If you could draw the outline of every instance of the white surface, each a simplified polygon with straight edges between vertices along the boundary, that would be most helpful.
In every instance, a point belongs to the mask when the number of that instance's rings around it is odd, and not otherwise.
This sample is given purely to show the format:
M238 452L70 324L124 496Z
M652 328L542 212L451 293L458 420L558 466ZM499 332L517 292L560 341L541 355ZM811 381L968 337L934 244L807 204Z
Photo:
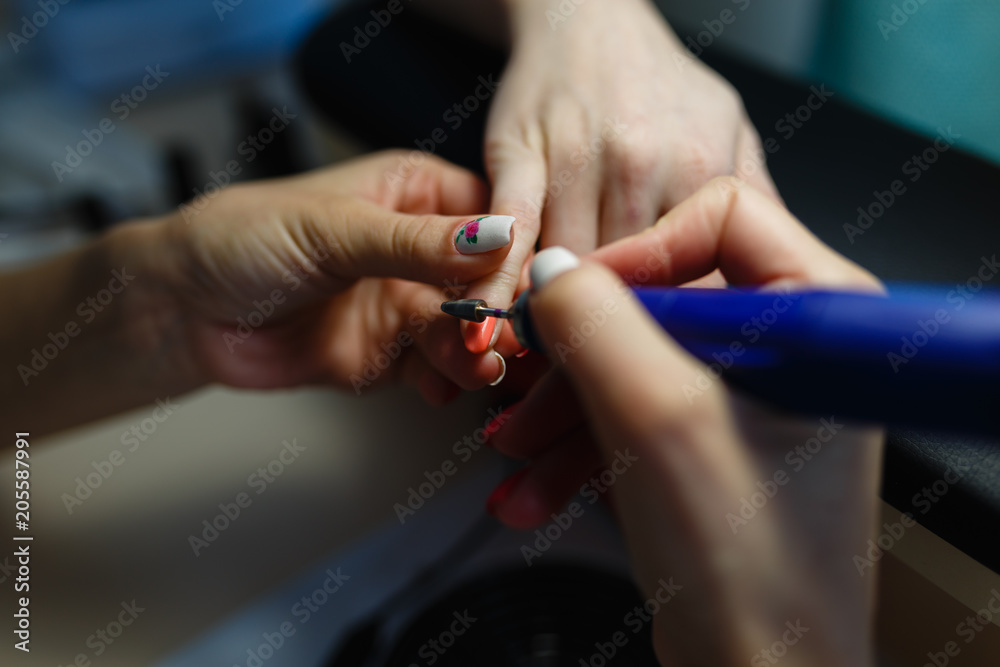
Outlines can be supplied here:
M80 652L102 667L145 665L175 651L260 595L291 579L388 520L394 521L393 503L405 502L408 487L424 481L424 471L439 470L445 458L457 459L457 477L468 475L496 454L485 447L462 464L451 451L454 444L489 420L486 392L468 394L447 409L429 409L410 391L402 388L360 398L321 390L266 393L235 392L217 389L171 400L181 406L135 452L123 452L124 462L70 516L61 497L114 451L124 449L121 435L153 414L152 406L83 429L31 443L32 489L32 653L26 659L7 642L0 646L1 665L69 665ZM187 539L240 492L248 490L248 475L277 457L283 440L294 438L307 448L211 545L195 558ZM88 637L114 620L121 604L133 600L146 609L99 658L87 644ZM0 466L1 488L9 490L14 466L7 448ZM12 576L0 582L4 606L11 602ZM17 424L2 424L6 435L18 430Z
M503 462L493 458L492 464L474 477L444 489L439 500L402 524L390 519L377 534L329 558L285 586L238 613L155 667L186 667L190 665L246 665L249 650L261 646L263 633L273 634L285 621L295 630L267 662L268 667L320 667L355 623L362 622L376 610L397 615L384 625L399 630L408 623L410 609L384 607L384 601L398 593L425 567L451 548L483 514L484 494L504 477ZM592 564L604 570L628 575L623 546L604 504L591 506L536 562L549 565L567 561ZM433 594L442 596L459 582L484 572L526 567L519 546L532 541L535 536L498 528L496 533L478 548L469 551L459 565L440 573ZM323 584L329 570L338 573L351 577L314 615L295 614L295 604ZM418 594L416 602L420 609L432 602L426 594Z

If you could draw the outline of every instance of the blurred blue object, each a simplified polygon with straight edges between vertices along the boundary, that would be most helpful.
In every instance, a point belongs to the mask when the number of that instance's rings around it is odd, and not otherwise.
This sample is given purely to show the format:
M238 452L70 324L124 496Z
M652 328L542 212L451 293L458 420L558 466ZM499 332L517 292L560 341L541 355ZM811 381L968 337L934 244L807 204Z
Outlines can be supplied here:
M60 0L45 0L50 16L36 22L42 26L27 44L21 44L20 55L39 58L52 75L63 82L93 93L114 91L133 86L146 66L159 64L176 82L207 83L218 78L249 74L280 62L317 21L333 7L344 4L343 0L135 0ZM8 12L11 28L20 33L26 16L30 19L44 9L37 0L15 0Z

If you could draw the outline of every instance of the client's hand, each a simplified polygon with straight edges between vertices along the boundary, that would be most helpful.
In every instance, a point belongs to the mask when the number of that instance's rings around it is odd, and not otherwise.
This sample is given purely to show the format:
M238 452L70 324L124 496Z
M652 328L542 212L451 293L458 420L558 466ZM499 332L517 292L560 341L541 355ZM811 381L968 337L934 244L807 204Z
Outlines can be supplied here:
M722 665L769 664L767 656L781 655L785 665L869 665L874 576L860 577L852 555L862 553L876 520L881 430L843 423L835 414L818 421L779 414L728 388L656 326L616 275L642 275L651 284L681 285L719 271L731 283L769 288L811 284L878 290L871 276L823 245L771 198L728 179L714 180L648 230L599 250L580 266L566 250L543 251L532 266L534 324L558 365L517 408L491 441L502 453L533 460L527 470L503 484L490 499L491 510L507 524L525 529L547 520L587 483L590 490L577 501L586 509L589 499L609 490L631 551L639 583L651 597L663 581L675 583L674 596L654 618L654 643L662 665ZM604 314L603 323L581 329L596 311ZM612 470L602 478L591 475L603 464Z
M491 109L485 138L486 164L493 189L490 211L518 216L518 238L500 270L471 286L469 295L504 307L513 299L534 246L562 245L580 254L648 227L712 178L733 173L758 188L778 196L763 160L760 140L735 90L715 72L694 59L649 0L502 0L508 11L513 39L512 53ZM463 323L468 349L481 352L495 342L502 353L509 353L508 341L498 339L502 328L491 319L481 325Z

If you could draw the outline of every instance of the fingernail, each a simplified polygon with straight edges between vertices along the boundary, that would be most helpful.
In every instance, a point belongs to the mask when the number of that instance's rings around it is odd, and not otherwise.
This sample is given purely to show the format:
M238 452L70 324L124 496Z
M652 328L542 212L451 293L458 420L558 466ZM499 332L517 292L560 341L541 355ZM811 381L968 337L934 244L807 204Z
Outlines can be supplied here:
M509 419L514 413L516 409L520 406L521 401L510 406L503 410L486 425L485 430L485 445L493 447L491 443L491 437L497 433L500 429Z
M520 342L514 342L511 351L510 356L517 358L522 358L527 350ZM516 303L516 297L515 300Z
M496 386L504 379L506 372L506 364L504 358L498 352L494 351L494 353L500 365L500 372L497 378L488 385L492 386Z
M541 289L558 276L579 266L580 262L577 256L565 247L553 246L543 250L536 255L530 269L530 275L533 289Z
M461 226L455 239L456 249L462 254L476 254L488 252L508 245L511 241L511 232L515 217L503 215L491 215L478 218L465 223Z
M500 505L504 503L521 481L528 471L528 468L523 468L518 471L497 485L486 501L486 511L491 515L495 516Z
M496 322L496 318L488 318L480 323L474 323L470 322L467 327L466 336L465 340L467 349L474 354L481 354L489 349L491 344Z

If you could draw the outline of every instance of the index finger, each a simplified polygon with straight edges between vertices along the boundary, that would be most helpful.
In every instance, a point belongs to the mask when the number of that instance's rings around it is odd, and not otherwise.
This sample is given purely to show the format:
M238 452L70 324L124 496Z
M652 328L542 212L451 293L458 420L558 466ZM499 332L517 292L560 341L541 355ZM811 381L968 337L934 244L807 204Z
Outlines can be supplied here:
M764 286L779 283L819 284L873 288L879 283L871 274L826 246L776 201L734 177L720 177L711 181L660 219L654 227L599 249L588 257L607 265L622 276L644 267L650 276L638 275L651 284L678 285L701 277L718 268L730 284Z
M543 156L532 147L509 142L488 144L487 157L490 175L493 181L493 197L490 213L513 215L516 219L511 248L499 269L471 284L464 298L485 300L488 304L504 307L511 303L522 278L522 269L532 253L539 234L541 212L544 204L547 167ZM466 348L475 355L485 352L496 344L501 328L492 317L481 323L461 322Z

